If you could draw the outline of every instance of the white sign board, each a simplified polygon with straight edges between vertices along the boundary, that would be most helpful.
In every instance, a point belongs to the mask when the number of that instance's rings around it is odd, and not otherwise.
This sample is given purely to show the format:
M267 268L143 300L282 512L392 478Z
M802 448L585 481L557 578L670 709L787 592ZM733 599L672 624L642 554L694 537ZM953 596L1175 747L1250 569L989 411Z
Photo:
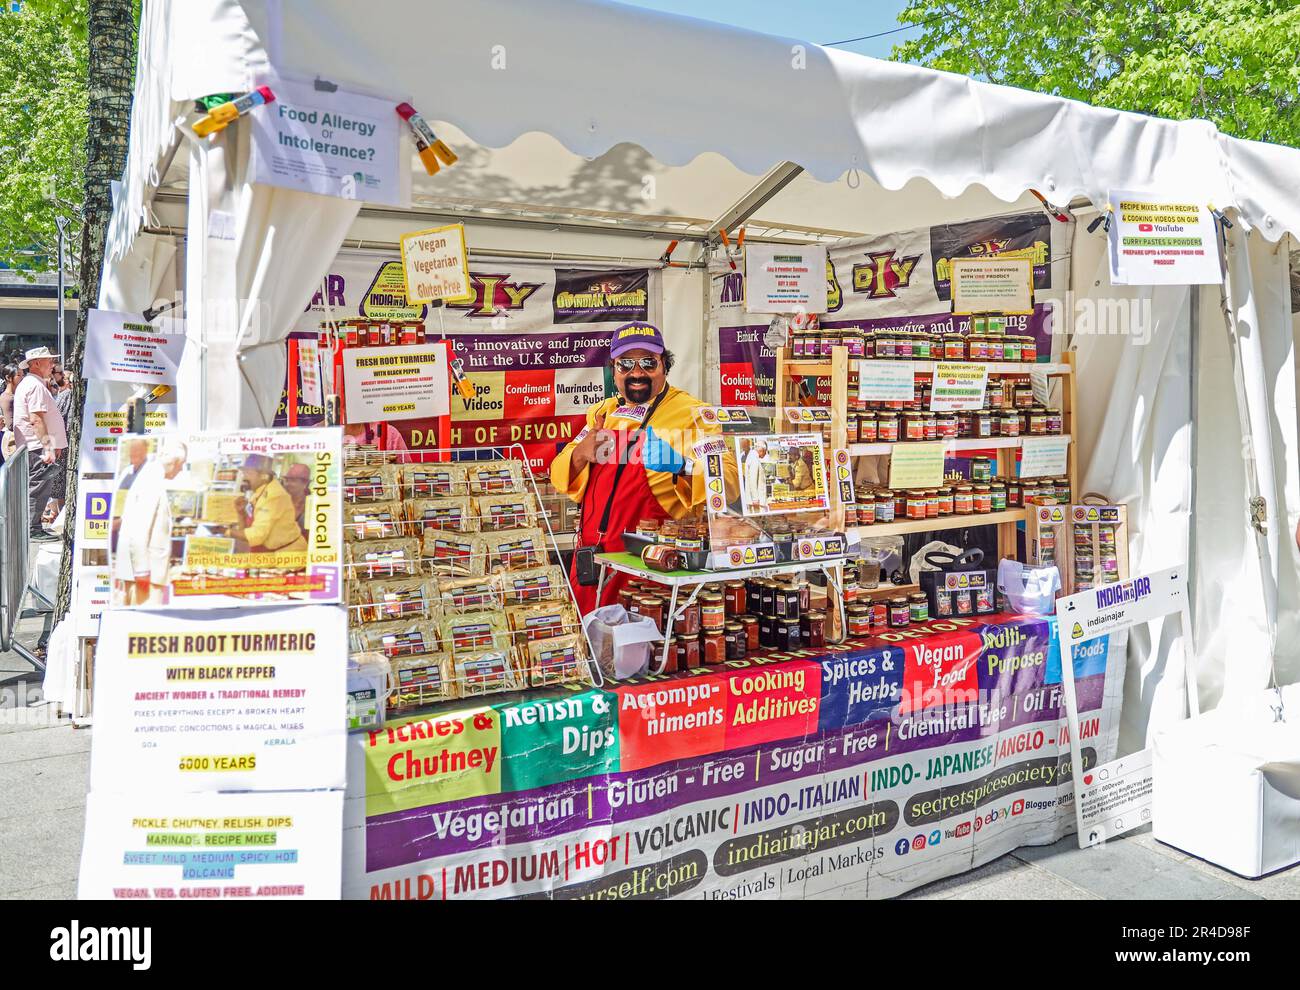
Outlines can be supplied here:
M1079 740L1080 729L1074 671L1074 646L1177 612L1182 618L1185 674L1191 711L1195 715L1197 708L1185 566L1139 575L1118 583L1104 585L1056 600L1056 623L1070 745L1078 841L1081 849L1094 845L1150 821L1151 757L1149 749L1106 765L1085 770Z
M1033 262L1027 258L1007 258L990 257L986 258L952 258L951 294L954 315L967 315L984 313L1033 314Z
M443 300L454 302L472 300L476 294L470 280L464 227L461 223L436 228L402 235L400 242L407 302L413 304Z
M150 792L126 795L92 793L87 797L85 837L77 896L83 900L153 900L338 899L341 893L343 792L337 791L291 793L174 794Z
M1071 437L1062 436L1050 436L1046 437L1024 437L1021 442L1020 477L1054 477L1066 475L1068 469L1068 449Z
M367 423L443 416L450 415L450 381L446 344L438 342L419 345L348 348L343 351L343 373L347 423Z
M752 313L824 313L827 309L826 249L824 245L792 245L746 244L745 295L747 310Z
M96 734L91 767L91 791L124 793L143 786L161 792L343 788L345 784L347 622L342 607L301 605L282 609L251 609L198 613L110 610L103 614L96 656L95 696Z
M119 401L108 392L101 390L105 383L91 382L87 384L87 395L83 413L79 468L83 477L89 474L116 474L119 470L120 444L131 435L127 433L127 414L124 407L125 399ZM150 436L176 429L178 408L174 402L147 405L145 416L145 435Z
M1109 235L1111 282L1116 285L1174 285L1219 284L1222 279L1217 229L1207 204L1150 193L1111 190L1110 201L1113 214Z
M245 119L250 120L253 134L250 169L252 182L377 204L404 207L410 204L410 167L400 152L403 123L395 111L398 100L387 100L341 91L323 93L309 85L277 80L269 83L276 96L275 102L251 111Z
M859 362L859 399L868 402L911 402L914 397L914 373L911 361L865 360Z
M988 376L988 365L981 363L955 362L936 362L932 377L930 411L978 410L985 407Z
M324 405L322 388L321 357L319 342L315 340L301 340L298 345L299 374L301 386L300 400L306 405L318 407Z
M92 309L87 313L87 334L82 369L82 378L149 385L176 385L177 371L187 342L182 321L162 317L151 323L139 316L115 311Z

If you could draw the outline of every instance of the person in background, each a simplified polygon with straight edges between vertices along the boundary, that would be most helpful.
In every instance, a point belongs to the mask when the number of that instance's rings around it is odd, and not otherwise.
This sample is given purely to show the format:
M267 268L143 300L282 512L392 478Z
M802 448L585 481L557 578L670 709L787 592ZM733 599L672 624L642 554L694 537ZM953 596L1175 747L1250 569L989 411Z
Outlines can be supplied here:
M58 409L66 425L71 414L72 392L72 382L61 365L56 364L51 381L53 395Z
M231 535L247 544L249 553L272 553L306 551L308 543L296 521L293 500L282 484L275 478L273 458L265 455L249 454L240 470L241 476L248 490L235 501L242 520L231 527Z
M118 548L113 557L113 597L116 604L165 604L172 549L172 520L168 494L169 484L182 470L188 457L184 444L178 443L165 449L139 471L124 499Z
M721 427L698 422L695 413L706 403L667 383L673 360L657 327L639 321L615 329L609 348L616 394L588 409L586 427L555 457L551 467L551 484L582 507L576 546L607 553L623 550L622 533L635 531L640 520L680 519L701 510L705 501L704 471L692 448L698 441L721 434ZM606 583L599 603L594 588L577 583L576 562L573 570L575 599L583 615L615 601L628 576L614 573ZM723 479L727 491L736 492L737 476L735 456L728 452L723 455ZM600 526L608 505L609 518L603 533Z
M15 391L25 373L16 363L8 363L3 367L4 389L0 394L0 430L3 430L3 438L0 442L0 463L12 457L17 449L17 439L13 424Z
M308 534L305 524L305 514L307 495L311 480L311 472L308 465L300 463L292 463L285 472L282 481L282 485L289 494L293 502L298 526L304 537Z
M768 455L768 446L762 439L752 443L743 461L743 476L746 501L745 512L765 511L768 505L767 476L764 462Z
M389 455L386 459L388 463L414 463L414 458L411 454L403 437L398 429L387 423L360 423L343 425L343 446L355 446L379 448L381 438L383 442L382 450Z
M25 445L28 458L29 480L30 537L35 540L56 539L43 528L42 519L47 502L57 494L61 501L66 463L67 441L65 423L46 384L56 358L45 346L26 351L25 360L27 374L17 386L14 401L14 423L21 442Z

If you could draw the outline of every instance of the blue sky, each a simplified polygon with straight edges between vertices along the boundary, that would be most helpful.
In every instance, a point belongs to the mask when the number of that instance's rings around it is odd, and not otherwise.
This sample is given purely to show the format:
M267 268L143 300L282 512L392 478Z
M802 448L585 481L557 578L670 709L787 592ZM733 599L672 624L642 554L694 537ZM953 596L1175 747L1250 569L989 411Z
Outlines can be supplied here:
M705 19L822 44L898 28L897 15L906 5L906 0L820 0L792 4L789 0L621 0L632 5ZM893 45L916 36L919 29L912 29L880 38L840 46L848 50L887 59Z

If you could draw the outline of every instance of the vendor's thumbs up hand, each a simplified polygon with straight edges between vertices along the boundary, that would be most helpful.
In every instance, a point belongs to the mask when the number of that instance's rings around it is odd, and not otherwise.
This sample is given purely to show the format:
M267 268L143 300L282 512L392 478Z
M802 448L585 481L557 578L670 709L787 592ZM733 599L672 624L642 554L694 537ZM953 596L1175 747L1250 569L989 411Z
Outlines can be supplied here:
M571 470L576 474L603 455L603 450L610 440L610 433L604 430L605 414L599 411L595 416L592 424L586 429L585 434L575 446L571 459Z

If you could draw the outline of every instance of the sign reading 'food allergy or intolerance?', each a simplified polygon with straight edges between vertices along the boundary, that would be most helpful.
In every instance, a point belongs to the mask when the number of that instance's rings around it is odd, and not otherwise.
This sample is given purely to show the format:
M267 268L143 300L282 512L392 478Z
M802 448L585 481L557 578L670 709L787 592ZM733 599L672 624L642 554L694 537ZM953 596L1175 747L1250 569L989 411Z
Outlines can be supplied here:
M339 603L342 571L341 506L341 430L324 428L211 434L171 433L123 444L118 477L132 482L116 486L111 512L117 533L112 552L113 607L134 609L203 608L285 604L290 602Z
M341 91L326 93L307 86L278 79L270 83L277 100L248 114L253 134L250 168L253 182L390 206L409 205L410 185L409 165L400 156L402 123L394 108L397 102Z
M413 303L425 303L437 300L464 301L474 297L470 282L464 226L459 223L403 235L400 240L407 301Z
M748 311L752 313L825 313L827 306L826 251L825 245L776 245L751 243L746 246L745 291Z
M340 828L343 794L339 791L206 794L149 793L127 795L90 793L86 808L86 833L78 889L79 899L94 900L336 899L340 896L342 844Z
M1110 204L1113 214L1109 237L1112 284L1121 285L1218 284L1222 279L1217 229L1209 207L1188 197L1180 200L1158 194L1124 191L1111 191Z
M980 313L1029 314L1033 312L1033 265L1029 258L1002 258L995 255L984 258L958 258L951 262L952 277L951 292L954 313L966 315Z
M346 616L343 609L327 606L298 606L284 609L232 610L202 616L109 610L101 622L95 681L96 738L92 753L91 790L129 792L147 781L148 788L158 792L338 788L345 786L344 761L346 686Z
M186 344L183 321L161 317L152 324L128 313L94 309L87 313L87 336L81 376L87 379L150 385L175 385L178 367Z
M343 370L346 418L349 423L368 423L445 416L450 412L450 380L447 344L439 342L422 345L356 348L344 349Z

